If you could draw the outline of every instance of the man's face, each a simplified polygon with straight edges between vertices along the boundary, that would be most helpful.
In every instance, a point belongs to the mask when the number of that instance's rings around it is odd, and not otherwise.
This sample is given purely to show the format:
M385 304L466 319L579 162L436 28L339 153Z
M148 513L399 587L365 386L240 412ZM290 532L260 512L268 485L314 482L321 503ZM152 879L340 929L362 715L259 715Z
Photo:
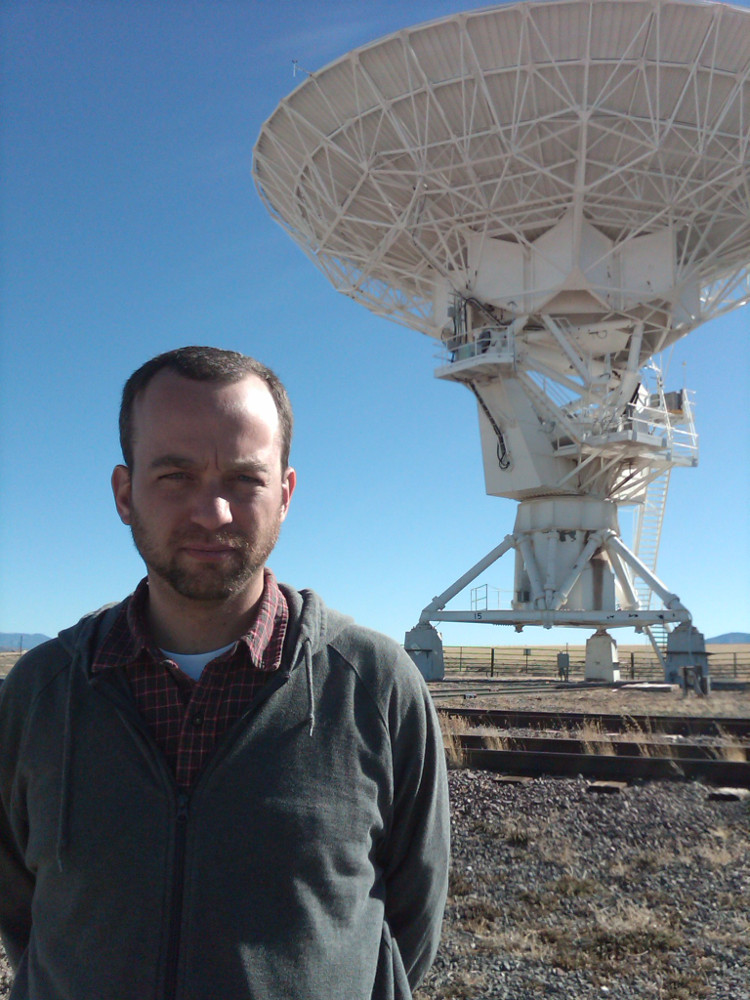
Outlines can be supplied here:
M182 597L202 601L223 601L257 587L266 561L275 544L295 485L294 469L281 470L278 414L272 396L260 378L252 375L231 385L192 381L167 370L158 373L134 404L133 470L118 465L112 479L120 519L130 526L137 549L147 565L152 586L165 584Z

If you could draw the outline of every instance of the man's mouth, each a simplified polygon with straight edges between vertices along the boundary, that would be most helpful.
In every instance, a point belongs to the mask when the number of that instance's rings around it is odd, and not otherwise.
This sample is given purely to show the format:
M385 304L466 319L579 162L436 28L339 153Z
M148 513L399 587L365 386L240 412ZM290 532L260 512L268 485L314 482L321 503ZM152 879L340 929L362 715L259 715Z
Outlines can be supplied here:
M186 543L181 548L182 552L194 559L207 562L220 561L231 556L237 551L235 546L224 544L217 544L209 545L197 543Z

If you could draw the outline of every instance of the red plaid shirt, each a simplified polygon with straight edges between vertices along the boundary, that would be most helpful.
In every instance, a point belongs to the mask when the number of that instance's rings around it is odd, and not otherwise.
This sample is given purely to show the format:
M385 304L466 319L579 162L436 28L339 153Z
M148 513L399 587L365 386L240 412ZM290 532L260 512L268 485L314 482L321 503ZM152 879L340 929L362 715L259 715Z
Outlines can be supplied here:
M124 670L139 709L174 772L179 786L186 788L192 784L210 756L220 738L239 717L254 695L280 665L289 614L287 603L271 572L266 569L264 589L253 626L232 648L208 664L197 681L187 676L155 646L148 632L146 614L149 583L144 579L121 611L97 653L92 668L93 672L115 669Z

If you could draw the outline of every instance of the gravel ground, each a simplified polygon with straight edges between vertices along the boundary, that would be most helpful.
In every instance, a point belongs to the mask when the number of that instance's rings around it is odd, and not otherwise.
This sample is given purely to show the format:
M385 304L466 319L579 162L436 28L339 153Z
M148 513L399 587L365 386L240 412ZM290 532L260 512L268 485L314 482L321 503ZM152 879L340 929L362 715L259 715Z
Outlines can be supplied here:
M557 997L574 1000L750 1000L750 802L709 800L710 789L696 783L635 783L611 794L595 793L585 780L538 778L514 785L493 774L467 770L450 772L453 830L451 888L441 947L434 965L417 996L418 1000L523 1000ZM622 699L619 710L672 714L680 703L692 713L749 715L750 694L746 690L716 699L646 698L640 694ZM605 692L570 692L569 697L511 697L508 708L604 709ZM9 998L10 974L0 952L0 1000Z
M418 994L418 998L483 998L519 1000L541 997L683 1000L705 997L714 1000L750 1000L750 810L747 802L708 800L709 789L695 783L638 783L611 794L595 793L584 780L538 778L522 784L510 784L494 774L457 770L450 774L454 838L451 889L443 939L436 962Z

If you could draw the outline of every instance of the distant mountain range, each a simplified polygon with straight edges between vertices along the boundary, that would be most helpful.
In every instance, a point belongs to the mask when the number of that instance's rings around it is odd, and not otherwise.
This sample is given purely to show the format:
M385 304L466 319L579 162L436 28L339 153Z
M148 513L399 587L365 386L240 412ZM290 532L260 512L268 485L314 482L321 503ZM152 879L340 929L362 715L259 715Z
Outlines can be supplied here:
M726 633L716 637L706 639L706 644L746 644L750 643L750 633L733 632L731 633Z
M8 633L0 632L0 650L13 651L18 651L19 649L28 650L48 640L48 636L42 634L12 633Z

